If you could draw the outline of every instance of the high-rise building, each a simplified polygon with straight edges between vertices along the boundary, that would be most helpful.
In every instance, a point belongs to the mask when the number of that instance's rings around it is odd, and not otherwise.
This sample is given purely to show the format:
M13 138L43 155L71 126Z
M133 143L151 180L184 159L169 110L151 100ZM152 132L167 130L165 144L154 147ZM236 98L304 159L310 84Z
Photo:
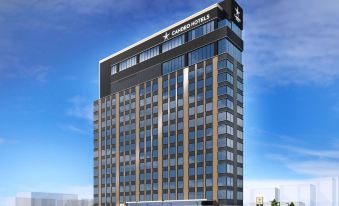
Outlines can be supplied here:
M242 59L243 43L242 39L243 15L241 7L233 0L224 0L162 30L100 61L99 66L99 99L94 102L94 204L102 206L128 205L243 205L243 70Z

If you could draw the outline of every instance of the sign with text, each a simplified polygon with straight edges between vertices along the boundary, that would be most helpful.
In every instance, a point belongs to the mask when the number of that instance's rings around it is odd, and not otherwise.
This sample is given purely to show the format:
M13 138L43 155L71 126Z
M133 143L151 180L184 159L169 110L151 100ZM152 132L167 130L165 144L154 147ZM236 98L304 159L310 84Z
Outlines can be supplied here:
M256 205L259 206L263 206L264 202L264 198L262 197L256 197Z
M207 13L196 18L188 22L173 29L168 31L163 34L163 40L165 41L170 39L176 36L178 36L186 32L187 31L199 26L203 25L203 24L207 23L216 17L216 11L212 11L208 13Z

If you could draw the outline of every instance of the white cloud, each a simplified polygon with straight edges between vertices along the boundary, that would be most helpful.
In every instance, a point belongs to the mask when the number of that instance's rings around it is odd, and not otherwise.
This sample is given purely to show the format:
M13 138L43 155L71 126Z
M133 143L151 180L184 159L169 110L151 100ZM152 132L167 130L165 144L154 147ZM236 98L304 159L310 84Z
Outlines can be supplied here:
M337 91L335 91L333 95L332 93L333 99L333 103L332 110L337 113L339 113L339 90Z
M43 11L47 12L48 10L51 14L55 14L56 12L69 11L86 14L97 13L105 12L108 8L116 7L116 11L120 11L121 9L125 9L134 2L131 0L121 1L115 0L111 1L107 0L100 0L94 1L86 0L80 1L82 0L71 0L67 1L59 0L47 0L42 2L36 3L31 2L33 1L25 1L16 0L12 1L0 1L0 10L4 14L20 11L28 9L31 4L30 9L36 11Z
M252 142L268 152L263 157L274 162L280 163L281 166L295 174L314 177L319 177L334 176L339 174L339 167L338 163L339 159L339 154L337 142L337 138L330 138L322 137L326 142L330 142L334 143L329 146L325 144L321 145L318 144L316 148L310 146L305 142L300 142L301 138L281 134L277 134L254 128L249 129L251 136L256 136L257 141ZM276 140L272 143L267 141L261 140L261 136L264 140L268 138ZM299 146L290 146L292 145L301 145Z
M281 185L286 185L301 184L305 183L308 180L296 179L256 179L244 179L244 188L252 189L259 188L269 188L278 187Z
M332 158L339 159L339 151L335 149L323 150L309 149L297 147L293 147L285 145L282 145L281 147L300 154L306 156L322 158Z
M298 147L293 147L285 145L270 145L278 149L275 150L276 153L267 155L268 158L274 161L279 162L288 169L293 172L304 175L314 177L318 177L335 176L339 174L339 167L338 163L339 157L339 152L335 149L320 150L316 149L310 149Z
M0 72L1 76L0 78L8 79L12 79L16 78L17 79L21 79L25 80L30 79L39 83L43 83L47 81L48 74L50 71L50 67L45 65L36 65L30 66L20 65L20 63L16 61L18 60L9 59L11 58L7 59L5 57L1 57L0 62ZM7 66L11 64L11 67Z
M338 161L328 161L316 160L312 160L310 161L305 161L295 162L287 164L287 167L291 170L302 174L309 175L315 177L338 176L339 172L339 166Z
M22 70L22 75L26 77L29 77L39 82L45 82L47 80L47 76L50 69L50 67L41 65L39 65L29 68L27 68Z
M289 160L289 159L286 155L280 154L270 154L272 153L264 155L267 157L265 158L278 162L288 162Z
M91 121L93 117L92 111L93 112L92 108L92 104L90 104L90 101L83 97L78 95L71 98L69 101L71 103L71 107L70 108L66 110L67 115L74 117L79 118L85 119Z
M14 139L2 138L0 136L0 145L11 145L19 143L18 142L18 141Z
M62 125L61 127L65 130L66 130L77 133L82 134L86 134L89 132L76 126L69 124L71 125Z
M273 85L298 84L309 84L313 83L322 84L327 84L339 79L339 58L339 41L336 40L339 38L339 2L336 0L327 0L323 1L311 0L302 0L298 1L265 1L265 7L262 2L250 2L252 10L248 10L244 35L245 43L245 50L244 59L247 70L246 71L249 76L254 78L261 77L267 80Z

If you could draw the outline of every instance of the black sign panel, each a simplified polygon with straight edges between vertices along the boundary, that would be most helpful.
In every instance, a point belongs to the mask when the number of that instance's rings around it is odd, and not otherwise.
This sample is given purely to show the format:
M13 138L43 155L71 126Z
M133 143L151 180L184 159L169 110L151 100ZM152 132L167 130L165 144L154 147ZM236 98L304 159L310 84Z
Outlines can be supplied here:
M233 1L232 17L232 21L241 29L243 29L243 10L239 5L237 2Z

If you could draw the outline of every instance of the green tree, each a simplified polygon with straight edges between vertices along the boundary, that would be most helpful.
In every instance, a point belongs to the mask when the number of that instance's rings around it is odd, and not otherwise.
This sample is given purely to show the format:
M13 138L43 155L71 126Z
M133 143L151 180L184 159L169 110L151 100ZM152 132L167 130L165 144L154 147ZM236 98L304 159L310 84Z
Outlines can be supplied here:
M288 203L288 206L295 206L295 205L292 201L289 205Z
M276 200L275 198L271 203L271 206L278 206L279 204Z

